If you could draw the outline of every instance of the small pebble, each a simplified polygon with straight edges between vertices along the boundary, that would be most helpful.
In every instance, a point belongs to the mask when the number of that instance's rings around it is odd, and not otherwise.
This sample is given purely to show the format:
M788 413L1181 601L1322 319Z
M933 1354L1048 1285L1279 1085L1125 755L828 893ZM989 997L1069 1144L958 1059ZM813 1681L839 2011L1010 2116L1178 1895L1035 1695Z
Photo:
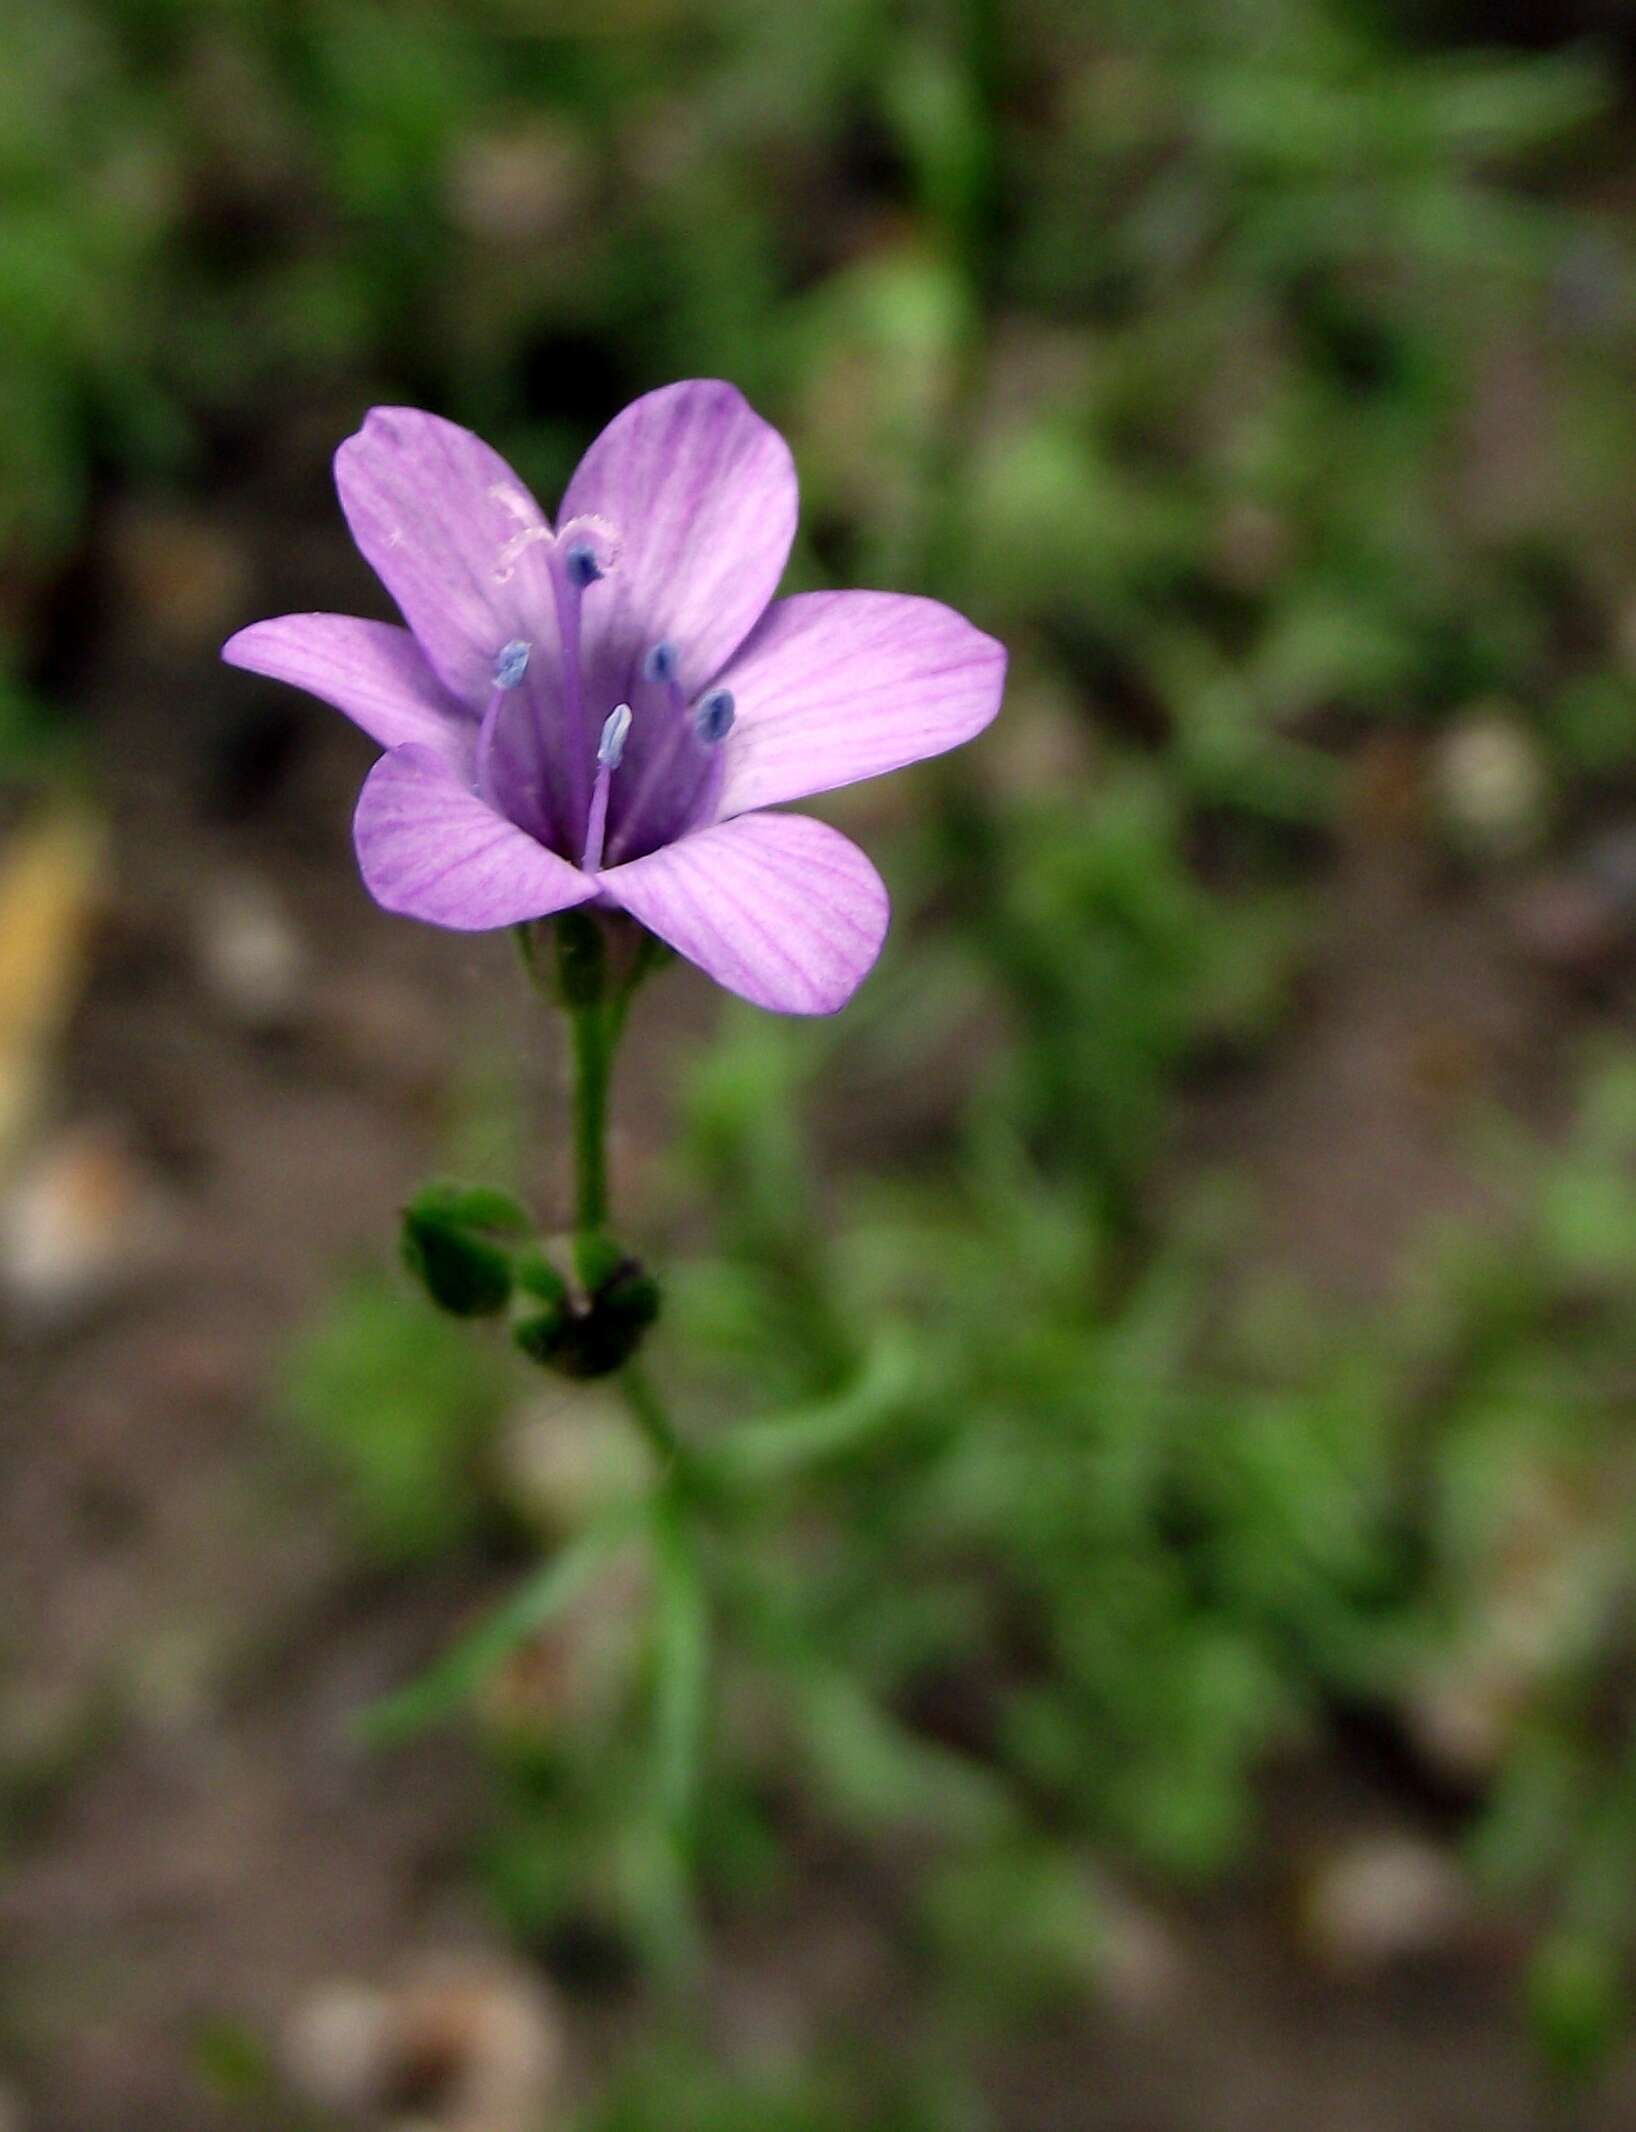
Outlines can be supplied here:
M1301 1895L1301 1920L1305 1942L1326 1965L1339 1971L1368 1972L1410 1957L1447 1950L1471 1922L1468 1888L1454 1862L1436 1846L1408 1834L1388 1831L1358 1839L1321 1861L1307 1876Z
M360 2114L379 2104L387 2091L393 2059L393 2008L387 1993L355 1981L342 1980L323 1985L290 2018L283 2038L281 2056L286 2076L303 2098L320 2108Z
M1491 1776L1509 1751L1527 1711L1536 1706L1542 1685L1559 1675L1596 1627L1614 1617L1624 1551L1611 1498L1580 1475L1532 1460L1511 1473L1503 1495L1495 1495L1484 1547L1468 1573L1463 1620L1447 1644L1437 1667L1422 1677L1409 1696L1404 1714L1418 1742L1434 1760L1457 1776L1481 1780Z
M1548 829L1551 810L1550 778L1543 754L1524 721L1503 703L1476 706L1444 733L1435 751L1433 778L1439 811L1446 830L1456 843L1476 857L1496 859L1516 858L1537 847Z
M272 885L253 873L237 873L216 881L200 905L196 931L196 945L202 975L214 996L234 1019L260 1031L289 1024L296 1020L309 964L304 946Z
M38 1150L0 1201L0 1291L19 1316L51 1328L104 1301L144 1264L153 1242L152 1208L146 1183L117 1134L104 1127L82 1126L61 1133Z
M378 1989L352 1981L326 1985L296 2012L289 2025L281 2054L287 2075L301 2095L320 2108L378 2119L396 2132L537 2132L550 2121L561 2079L565 2043L560 2015L544 1985L511 1964L472 1957L430 1957L396 1988Z
M581 141L568 129L534 124L516 130L479 135L466 142L455 158L449 182L449 212L463 232L481 241L504 246L538 241L568 228L582 212L593 176Z
M1404 1707L1404 1721L1416 1746L1433 1766L1457 1783L1480 1784L1492 1778L1510 1744L1519 1715L1517 1684L1491 1665L1485 1669L1470 1661L1422 1680L1411 1690Z
M1160 1914L1120 1890L1104 1887L1098 1895L1100 1939L1097 1983L1103 2001L1130 2020L1144 2022L1168 2019L1188 1990L1187 1960L1175 1932Z
M647 1472L645 1456L614 1401L594 1391L545 1395L524 1407L501 1432L495 1451L498 1491L518 1512L550 1539L567 1538L616 1502L629 1499L641 1489Z

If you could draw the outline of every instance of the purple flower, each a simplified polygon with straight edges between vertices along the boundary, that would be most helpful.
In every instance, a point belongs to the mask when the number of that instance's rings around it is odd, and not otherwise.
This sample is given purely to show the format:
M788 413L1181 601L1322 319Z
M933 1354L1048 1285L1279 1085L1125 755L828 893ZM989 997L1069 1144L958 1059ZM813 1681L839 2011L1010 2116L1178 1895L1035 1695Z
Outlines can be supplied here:
M819 1014L839 1009L874 963L888 924L888 897L871 863L838 831L807 817L763 810L894 769L971 739L997 712L1004 677L1004 649L940 603L871 591L773 597L795 532L798 487L788 447L728 383L693 380L652 392L625 409L593 443L570 481L555 531L508 465L463 427L412 409L376 409L336 454L337 489L354 539L395 600L408 627L330 614L289 615L243 629L223 649L228 662L303 687L342 710L387 751L365 781L354 823L359 864L368 890L385 909L462 931L501 927L592 902L620 907L730 990L773 1010Z

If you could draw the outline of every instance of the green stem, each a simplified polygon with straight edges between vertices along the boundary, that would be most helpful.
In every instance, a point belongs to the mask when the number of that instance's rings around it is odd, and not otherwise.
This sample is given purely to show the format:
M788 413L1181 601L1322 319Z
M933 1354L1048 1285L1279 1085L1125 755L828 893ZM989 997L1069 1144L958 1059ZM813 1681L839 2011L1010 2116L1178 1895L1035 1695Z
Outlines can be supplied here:
M606 1143L612 1066L631 998L645 976L666 957L662 945L644 935L622 979L610 980L606 942L593 917L572 911L556 921L556 995L568 1019L571 1050L576 1233L583 1240L604 1231L609 1215ZM660 1397L639 1364L631 1360L619 1374L627 1408L667 1481L684 1487L694 1476L693 1462ZM534 936L529 928L519 928L519 943L527 969L538 990L546 990Z
M583 911L570 911L554 922L556 994L568 1019L571 1045L576 1232L584 1239L606 1225L608 1211L606 1140L609 1088L619 1022L622 1018L610 993L607 945L597 919Z
M608 1210L606 1146L608 1099L613 1051L604 1007L598 1001L569 1009L573 1067L573 1094L576 1228L582 1236L598 1232L606 1225Z
M620 1381L631 1416L661 1466L668 1474L679 1474L687 1467L687 1449L670 1419L663 1401L640 1364L632 1360L621 1372Z

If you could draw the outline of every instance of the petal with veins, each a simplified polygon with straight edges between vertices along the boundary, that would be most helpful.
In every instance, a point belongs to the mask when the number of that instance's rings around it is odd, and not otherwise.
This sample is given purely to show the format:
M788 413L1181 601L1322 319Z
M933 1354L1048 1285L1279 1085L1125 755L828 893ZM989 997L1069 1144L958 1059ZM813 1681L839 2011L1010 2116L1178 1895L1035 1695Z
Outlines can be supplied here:
M395 601L440 681L469 709L480 714L490 692L495 657L513 639L535 644L534 663L554 666L558 653L546 555L550 537L547 521L529 491L503 459L468 430L439 417L408 408L376 408L336 452L335 475L342 506L357 545Z
M718 808L725 816L834 789L946 751L974 737L998 712L1006 668L1006 650L951 609L931 599L886 593L841 591L798 595L775 604L723 673L735 706L734 724L723 742L724 780Z
M827 1014L843 1006L879 955L889 920L888 894L870 861L837 830L807 817L757 813L720 823L599 876L599 885L640 922L719 983L759 1006L788 1013Z
M382 758L365 782L355 815L355 843L362 876L372 896L384 909L459 931L487 930L542 916L588 901L598 892L595 881L533 839L476 796L448 760L431 749L410 744Z
M398 625L327 613L290 614L249 626L230 638L221 651L226 663L305 689L343 712L384 748L421 743L458 757L470 751L476 727L435 678L411 632Z
M595 515L619 527L621 545L616 566L587 595L584 610L585 673L589 701L610 705L631 696L643 658L662 642L673 648L676 678L688 696L704 686L754 626L776 591L794 535L798 504L797 478L787 444L730 383L694 379L651 392L624 409L590 446L563 495L562 518Z

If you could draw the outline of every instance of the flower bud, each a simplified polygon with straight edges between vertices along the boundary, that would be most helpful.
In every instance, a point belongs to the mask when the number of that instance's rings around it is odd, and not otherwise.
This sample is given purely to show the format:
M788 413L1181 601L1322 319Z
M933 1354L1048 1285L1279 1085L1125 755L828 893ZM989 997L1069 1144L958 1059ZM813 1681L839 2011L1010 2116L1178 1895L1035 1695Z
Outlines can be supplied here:
M530 1299L530 1306L513 1326L513 1339L521 1351L541 1366L552 1366L570 1316L569 1284L541 1250L531 1249L520 1256L515 1269L517 1291Z
M517 1345L536 1362L574 1380L586 1380L615 1373L633 1357L647 1331L659 1315L661 1298L657 1281L612 1238L600 1232L577 1239L573 1251L578 1294L572 1297L558 1272L535 1253L518 1265L518 1287L541 1303L519 1318L513 1330Z

